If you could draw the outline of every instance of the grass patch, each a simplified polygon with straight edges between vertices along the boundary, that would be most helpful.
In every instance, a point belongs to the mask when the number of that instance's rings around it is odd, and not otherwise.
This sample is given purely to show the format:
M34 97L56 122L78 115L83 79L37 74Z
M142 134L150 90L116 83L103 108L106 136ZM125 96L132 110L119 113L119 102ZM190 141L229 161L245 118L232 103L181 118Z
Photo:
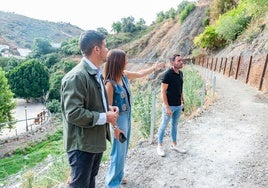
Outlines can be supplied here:
M11 175L15 174L21 171L26 170L36 165L41 162L50 155L56 156L61 154L64 153L63 146L62 134L62 130L58 130L54 135L50 136L47 137L47 139L39 143L34 143L30 145L25 148L18 149L14 152L12 156L8 158L4 158L0 159L0 179L4 179Z

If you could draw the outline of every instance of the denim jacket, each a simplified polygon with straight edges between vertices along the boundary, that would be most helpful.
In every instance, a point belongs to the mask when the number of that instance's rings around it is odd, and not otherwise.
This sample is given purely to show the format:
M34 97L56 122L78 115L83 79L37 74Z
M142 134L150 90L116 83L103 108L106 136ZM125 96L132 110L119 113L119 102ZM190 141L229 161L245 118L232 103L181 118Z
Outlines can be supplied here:
M128 80L126 76L124 75L122 78L124 86L117 84L112 80L108 80L113 86L114 91L113 100L113 106L117 106L119 109L119 113L121 114L127 112L131 110L131 98L130 85Z

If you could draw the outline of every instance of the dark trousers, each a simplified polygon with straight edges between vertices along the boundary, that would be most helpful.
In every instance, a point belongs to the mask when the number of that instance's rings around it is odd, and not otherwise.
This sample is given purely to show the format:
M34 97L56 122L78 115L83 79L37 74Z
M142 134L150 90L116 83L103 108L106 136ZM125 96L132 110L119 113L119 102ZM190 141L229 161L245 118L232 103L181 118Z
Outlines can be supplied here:
M69 185L70 188L95 188L95 178L98 173L99 168L101 160L103 153L90 153L77 150L66 153L68 154L69 162L71 169L71 181Z

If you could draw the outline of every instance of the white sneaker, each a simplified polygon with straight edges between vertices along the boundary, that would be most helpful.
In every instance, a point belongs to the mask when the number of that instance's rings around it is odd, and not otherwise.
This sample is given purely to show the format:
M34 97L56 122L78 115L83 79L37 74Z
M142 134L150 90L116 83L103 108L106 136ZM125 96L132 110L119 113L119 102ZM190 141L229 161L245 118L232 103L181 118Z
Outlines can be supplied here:
M165 151L164 153L163 147L158 145L157 148L157 152L159 156L164 157L165 155Z
M172 145L171 144L170 149L180 153L183 154L187 153L186 152L186 150L178 148L176 145Z

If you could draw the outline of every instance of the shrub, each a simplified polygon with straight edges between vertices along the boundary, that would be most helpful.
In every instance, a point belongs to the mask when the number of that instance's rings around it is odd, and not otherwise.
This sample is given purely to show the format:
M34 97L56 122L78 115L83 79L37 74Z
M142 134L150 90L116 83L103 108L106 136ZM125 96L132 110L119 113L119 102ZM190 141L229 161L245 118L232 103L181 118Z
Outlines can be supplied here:
M223 38L227 41L230 42L234 40L245 30L247 26L250 21L251 17L247 16L247 15L243 6L239 6L241 7L232 10L225 14L221 16L220 17L215 28L217 33Z
M181 13L180 16L180 22L182 23L190 13L191 12L195 9L195 4L191 3L190 4L189 3Z
M203 33L202 33L198 36L194 38L194 44L199 47L202 48L213 49L211 50L216 49L225 45L224 39L223 41L216 32L215 28L212 26L207 26L204 31Z
M46 106L48 110L52 113L60 113L61 111L60 102L58 100L54 99L49 102L47 102Z

